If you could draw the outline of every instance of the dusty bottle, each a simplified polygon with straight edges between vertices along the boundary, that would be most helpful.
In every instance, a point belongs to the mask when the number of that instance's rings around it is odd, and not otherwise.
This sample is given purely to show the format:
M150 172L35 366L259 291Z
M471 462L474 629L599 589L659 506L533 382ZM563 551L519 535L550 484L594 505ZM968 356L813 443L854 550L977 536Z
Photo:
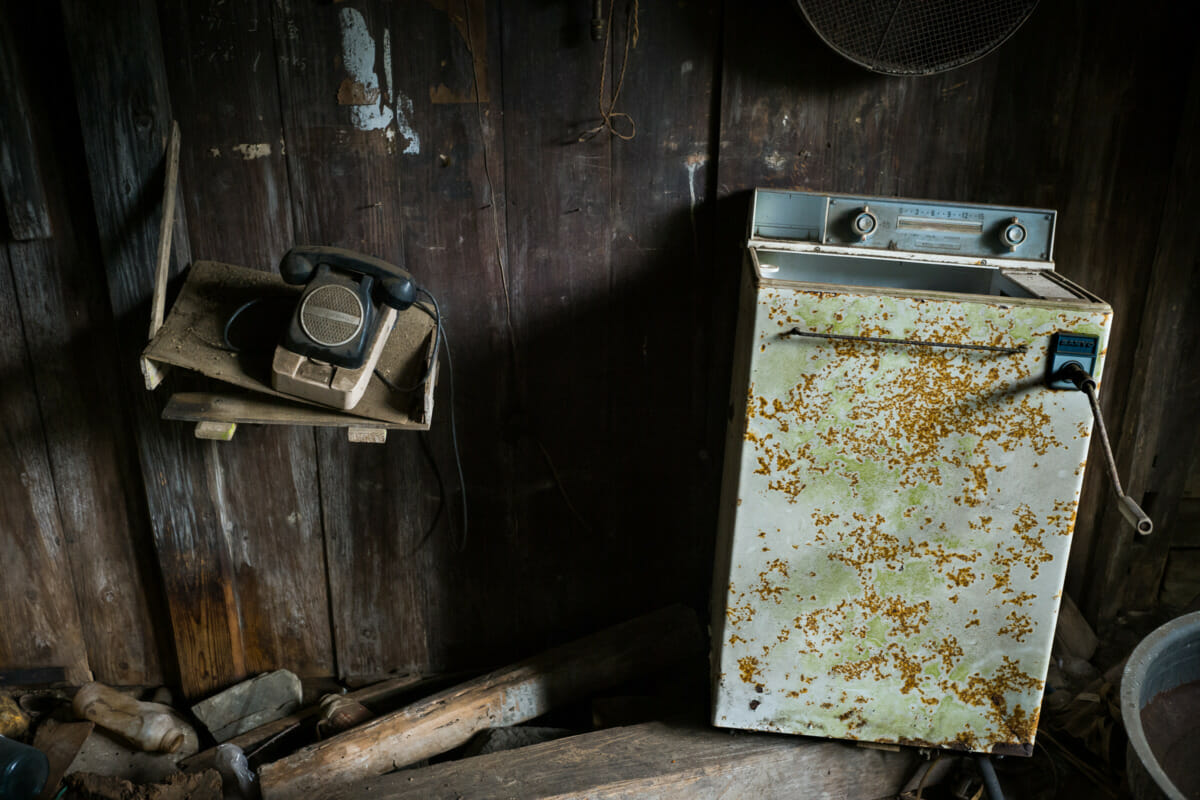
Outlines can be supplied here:
M145 751L174 753L182 747L189 736L195 741L196 735L189 725L177 716L169 706L139 701L100 683L92 682L80 688L72 702L75 714L122 736Z
M40 750L0 735L0 797L4 800L31 800L41 792L48 777L49 768L48 759Z

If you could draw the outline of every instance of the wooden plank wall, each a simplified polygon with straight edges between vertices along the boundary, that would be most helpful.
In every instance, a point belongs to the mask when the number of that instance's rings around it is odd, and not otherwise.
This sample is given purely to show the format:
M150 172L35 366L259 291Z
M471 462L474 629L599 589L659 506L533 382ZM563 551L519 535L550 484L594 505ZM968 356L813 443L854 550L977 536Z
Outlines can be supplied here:
M943 76L908 80L867 74L832 55L784 0L614 4L609 48L589 38L591 3L347 0L130 2L117 14L79 0L7 10L25 32L19 53L54 237L6 244L0 254L0 325L24 334L3 339L0 548L27 582L0 581L0 600L27 620L0 640L0 666L60 666L118 684L176 682L193 697L272 666L360 681L397 669L438 671L490 666L671 600L707 603L736 287L749 190L758 185L1058 207L1058 269L1112 302L1117 315L1102 399L1129 484L1166 524L1152 543L1134 542L1114 519L1099 469L1088 476L1068 584L1096 623L1154 601L1168 561L1190 446L1181 431L1200 390L1182 371L1197 333L1192 270L1200 247L1191 228L1200 82L1172 3L1149 2L1139 26L1080 0L1044 5L998 54ZM186 426L157 420L165 396L142 390L135 357L144 339L167 124L174 117L184 133L176 270L195 257L272 270L293 243L341 245L405 264L440 301L454 361L454 397L444 372L430 434L393 434L384 446L349 445L341 432L242 428L232 443L195 442ZM621 85L613 125L630 140L596 129L601 74L608 94ZM454 409L470 522L465 526L448 422ZM1170 394L1157 397L1165 369L1175 376Z

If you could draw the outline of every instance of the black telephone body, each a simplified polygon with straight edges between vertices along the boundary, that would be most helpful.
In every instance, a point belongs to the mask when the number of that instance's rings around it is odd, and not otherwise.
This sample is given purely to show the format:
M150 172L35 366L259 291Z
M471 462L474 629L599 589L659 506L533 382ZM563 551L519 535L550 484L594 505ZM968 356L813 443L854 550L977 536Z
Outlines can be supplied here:
M349 411L361 399L399 312L414 304L417 289L409 271L377 258L338 248L305 246L293 248L284 256L280 266L281 277L289 284L305 286L284 332L273 362L273 387L279 391Z

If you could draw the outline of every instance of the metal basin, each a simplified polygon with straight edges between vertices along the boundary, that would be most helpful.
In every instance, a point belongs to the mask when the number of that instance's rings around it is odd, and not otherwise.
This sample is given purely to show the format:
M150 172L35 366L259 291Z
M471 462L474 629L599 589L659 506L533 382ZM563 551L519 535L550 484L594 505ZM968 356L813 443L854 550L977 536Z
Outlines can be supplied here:
M1130 785L1136 800L1189 800L1200 796L1200 611L1177 618L1155 630L1138 645L1126 665L1121 684L1121 711L1129 742L1126 756Z

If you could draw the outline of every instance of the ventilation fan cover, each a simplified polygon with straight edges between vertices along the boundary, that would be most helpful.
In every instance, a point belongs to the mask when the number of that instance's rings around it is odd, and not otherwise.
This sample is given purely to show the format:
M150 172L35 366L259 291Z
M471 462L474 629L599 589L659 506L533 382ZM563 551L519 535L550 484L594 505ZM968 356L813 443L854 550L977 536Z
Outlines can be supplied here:
M819 36L844 57L876 72L895 75L924 75L950 70L983 57L1008 39L1032 13L1038 0L796 0L803 14Z

